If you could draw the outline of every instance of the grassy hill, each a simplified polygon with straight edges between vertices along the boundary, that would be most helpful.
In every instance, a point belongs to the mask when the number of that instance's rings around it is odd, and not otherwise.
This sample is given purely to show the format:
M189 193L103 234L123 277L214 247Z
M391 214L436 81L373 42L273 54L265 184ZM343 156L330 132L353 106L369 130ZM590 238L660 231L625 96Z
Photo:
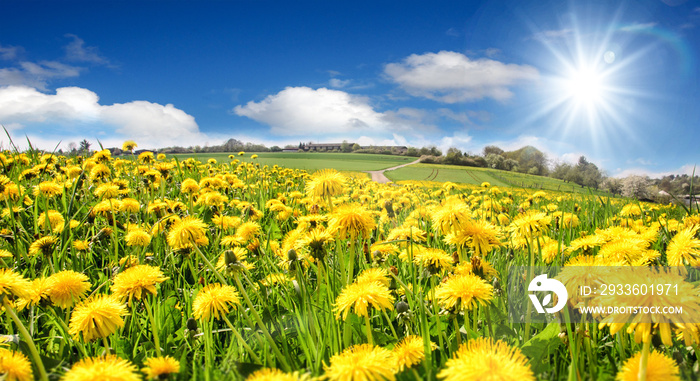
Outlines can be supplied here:
M240 156L236 153L187 154L180 154L170 155L181 160L192 157L204 162L211 158L215 159L218 163L230 162L229 155L234 155L236 159L248 162L257 162L263 165L277 165L289 168L302 169L312 172L326 168L333 168L339 171L364 171L379 170L411 162L417 158L410 157L387 155L348 153L298 153L264 152L262 153L250 153ZM258 155L257 159L250 159L253 154Z
M498 187L515 187L579 193L608 195L603 191L582 187L576 184L553 178L486 168L431 164L425 164L421 163L386 172L385 176L393 181L412 180L419 180L445 182L449 181L457 183L479 184L486 182Z

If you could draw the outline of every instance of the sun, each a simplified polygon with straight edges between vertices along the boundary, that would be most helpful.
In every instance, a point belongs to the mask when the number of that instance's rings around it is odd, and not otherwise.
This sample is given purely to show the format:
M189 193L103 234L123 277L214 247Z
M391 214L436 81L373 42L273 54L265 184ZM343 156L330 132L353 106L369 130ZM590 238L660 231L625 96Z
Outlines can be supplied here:
M605 100L605 92L604 79L602 74L593 69L585 68L573 70L563 82L566 97L571 99L576 103L590 106L601 103Z

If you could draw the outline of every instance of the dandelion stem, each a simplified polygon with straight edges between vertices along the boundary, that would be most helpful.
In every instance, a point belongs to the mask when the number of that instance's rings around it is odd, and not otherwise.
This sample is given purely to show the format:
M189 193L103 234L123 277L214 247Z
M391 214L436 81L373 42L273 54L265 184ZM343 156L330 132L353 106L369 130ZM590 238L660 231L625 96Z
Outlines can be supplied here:
M369 314L366 314L365 317L366 328L368 343L373 346L374 344L372 333L372 330L370 321Z
M221 315L233 333L239 341L250 356L252 360L260 364L263 364L259 357L255 353L246 342L240 334L234 327L226 315Z
M10 304L6 296L2 296L2 303L5 310L17 326L21 336L25 341L39 373L39 378L43 381L48 381L48 377L43 363L40 357L37 349L32 338L18 317L14 309Z
M236 272L234 275L234 279L252 314L254 319L261 329L265 337L268 341L270 345L273 352L282 366L283 369L287 372L291 371L291 369L285 358L281 353L274 340L270 334L260 316L257 312L249 298L248 295L240 281L239 275Z
M638 376L638 381L647 381L647 367L650 351L650 339L643 342L643 347L640 362Z
M152 309L152 307L148 301L148 295L143 300L150 322L151 322L154 344L156 348L156 352L158 356L162 355L162 350L160 345L158 331L158 327L157 322L154 316L154 312Z
M458 322L456 316L456 315L452 318L455 330L455 335L457 342L457 346L461 345L462 341L461 338L461 334Z

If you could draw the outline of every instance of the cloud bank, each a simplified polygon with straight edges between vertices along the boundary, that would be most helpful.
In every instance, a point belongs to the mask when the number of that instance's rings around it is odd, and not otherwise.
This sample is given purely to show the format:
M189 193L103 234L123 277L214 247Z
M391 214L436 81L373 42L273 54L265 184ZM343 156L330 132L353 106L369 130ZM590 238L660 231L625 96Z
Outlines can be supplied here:
M351 135L349 136L388 134L399 131L408 131L419 132L432 128L423 124L419 110L403 108L396 111L378 112L370 104L368 98L347 93L343 91L325 88L314 89L307 87L288 87L283 90L258 102L251 101L244 105L238 105L232 111L237 115L246 117L270 126L272 134L283 136Z
M441 51L437 53L414 54L406 58L401 62L387 64L384 69L385 75L408 93L414 96L423 97L446 103L469 102L489 98L501 101L511 98L513 94L510 88L517 84L538 79L539 73L535 68L527 65L507 64L495 60L483 58L474 60L460 53L448 51Z
M100 104L98 95L90 90L78 87L68 87L58 88L54 94L43 93L34 88L26 86L0 86L0 122L14 132L26 134L31 138L44 139L54 136L71 139L78 139L104 136L112 144L118 144L127 139L133 139L142 147L160 147L177 144L182 145L198 144L208 139L200 131L194 117L170 104L164 105L143 101L136 101L106 105Z

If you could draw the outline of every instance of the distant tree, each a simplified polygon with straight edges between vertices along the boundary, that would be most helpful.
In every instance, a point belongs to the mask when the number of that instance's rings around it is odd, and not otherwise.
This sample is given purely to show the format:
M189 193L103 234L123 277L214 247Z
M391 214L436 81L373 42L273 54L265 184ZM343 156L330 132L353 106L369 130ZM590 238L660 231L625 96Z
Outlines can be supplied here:
M343 140L342 144L341 142L341 146L340 150L345 153L353 152L352 151L352 147L347 140Z
M353 152L357 151L361 149L361 146L359 144L355 143L352 146L352 150Z
M506 159L503 164L504 170L511 171L517 171L518 166L518 162L516 160L510 159Z
M429 154L435 156L441 156L442 154L442 152L434 146L430 146L432 147L429 147L430 151Z
M566 180L568 174L572 169L572 165L568 163L564 162L559 162L554 164L554 168L550 174L550 176L557 179Z
M90 148L91 144L85 139L84 139L80 142L80 146L79 151L82 153L88 153L90 150Z
M650 196L649 186L650 188L651 183L648 177L644 177L636 175L630 175L622 180L622 195L625 197L630 197L640 199L648 199Z
M282 148L278 147L280 146L275 145L271 147L270 146L270 151L274 152L278 152L282 151Z
M603 182L602 181L601 188L610 192L613 194L617 195L621 195L622 193L623 183L621 179L611 177L607 177Z
M498 169L504 169L504 164L505 160L504 157L499 154L494 153L490 153L485 156L485 159L487 163L489 168ZM513 161L515 160L510 159Z
M407 151L406 152L406 156L417 157L420 155L420 154L417 148L413 147L408 147Z
M454 147L452 147L448 149L448 150L443 163L456 165L461 164L461 160L463 157L463 153L458 149Z
M493 145L491 145L484 147L483 152L483 154L484 158L490 154L502 155L504 152L504 150L498 147Z

